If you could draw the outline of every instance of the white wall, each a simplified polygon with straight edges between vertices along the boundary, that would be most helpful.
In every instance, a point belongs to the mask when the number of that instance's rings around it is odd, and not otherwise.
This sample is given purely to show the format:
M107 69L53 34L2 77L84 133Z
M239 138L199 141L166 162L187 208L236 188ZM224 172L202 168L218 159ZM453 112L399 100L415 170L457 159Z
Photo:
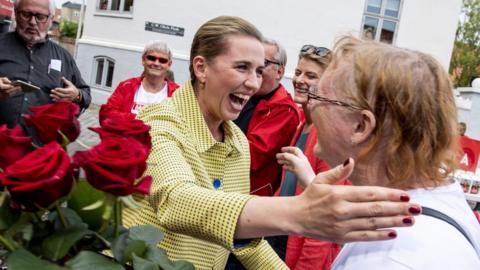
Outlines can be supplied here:
M266 1L251 0L235 1L203 0L199 1L178 1L174 2L164 1L135 1L133 16L125 18L117 18L102 16L100 12L96 11L96 0L88 0L86 14L84 32L81 42L86 40L90 42L96 40L114 44L119 43L127 44L141 49L146 42L153 40L161 40L167 43L172 50L174 58L178 60L188 60L190 46L193 36L200 25L212 18L222 15L235 15L245 18L254 24L268 37L276 39L286 48L288 59L286 77L292 77L300 47L305 44L332 47L335 37L343 33L358 33L361 26L362 17L364 6L364 1L352 0L322 1L308 0L288 1L290 0ZM185 36L181 37L145 31L145 21L148 21L177 26L185 28ZM291 82L287 79L284 83L291 89ZM173 70L177 74L174 65Z
M404 0L396 42L397 46L423 51L432 55L448 70L454 43L455 33L457 28L460 12L462 5L462 0Z
M210 19L220 15L235 15L243 17L257 26L266 36L277 40L284 45L287 51L288 60L284 85L292 91L291 79L300 47L305 44L332 47L336 37L343 34L351 33L357 35L360 31L366 0L266 0L262 1L256 0L231 1L223 0L179 0L175 1L135 0L132 15L117 17L108 16L96 11L97 0L87 0L84 34L80 42L79 51L85 49L89 52L82 52L77 59L82 64L81 73L90 73L92 58L98 51L90 45L100 44L102 48L125 49L125 53L138 53L148 41L159 40L166 42L172 50L174 59L172 69L175 73L177 82L181 83L188 78L188 55L193 35L200 25ZM423 51L432 54L448 69L457 22L462 0L404 0L396 40L396 45ZM181 37L145 31L145 21L171 25L185 28L185 35ZM128 73L120 74L117 66L114 75L114 84L128 77ZM118 62L119 65L136 65L137 61L128 63Z
M470 106L457 106L458 110L458 115L459 121L466 123L467 127L466 135L476 140L480 140L480 123L479 119L480 113L480 89L476 88L464 87L466 88L456 88L459 92L461 97L465 100L470 101Z

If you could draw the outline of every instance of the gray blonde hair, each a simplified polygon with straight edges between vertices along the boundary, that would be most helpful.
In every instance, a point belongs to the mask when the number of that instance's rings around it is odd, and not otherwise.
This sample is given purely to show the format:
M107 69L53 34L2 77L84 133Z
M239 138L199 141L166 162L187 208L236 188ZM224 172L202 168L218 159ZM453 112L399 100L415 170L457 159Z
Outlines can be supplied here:
M322 69L326 69L330 63L332 59L332 54L333 53L329 52L327 54L322 56L315 53L316 49L312 47L306 51L301 51L299 54L299 59L307 59L312 61L318 64Z
M287 56L285 48L275 40L273 39L268 38L264 38L263 43L266 44L274 46L277 48L277 59L282 66L285 66L287 62Z
M54 1L55 0L48 0L49 2L49 10L50 16L54 16L55 15L56 5ZM22 0L15 0L14 5L14 9L17 10L18 10L19 7Z
M143 58L148 52L159 52L168 54L168 58L171 59L172 57L172 56L171 52L166 43L158 41L153 41L145 45L142 55Z

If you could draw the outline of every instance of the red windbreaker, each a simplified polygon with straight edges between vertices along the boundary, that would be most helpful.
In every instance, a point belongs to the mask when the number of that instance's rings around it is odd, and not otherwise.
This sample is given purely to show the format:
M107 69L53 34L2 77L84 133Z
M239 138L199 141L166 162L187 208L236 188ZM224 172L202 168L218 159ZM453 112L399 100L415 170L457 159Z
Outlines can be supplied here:
M281 84L274 94L269 100L261 100L257 105L248 126L247 137L250 145L251 163L251 172L250 176L251 190L252 194L263 196L272 196L280 185L282 169L276 159L276 154L281 151L281 147L290 145L293 138L301 121L299 109L286 89Z
M99 114L99 121L102 122L107 116L110 112L114 111L119 112L130 113L134 102L134 98L135 94L141 83L143 79L143 76L128 79L121 82L119 84L106 103L101 106ZM166 79L167 85L167 96L170 97L173 93L179 86L174 82Z

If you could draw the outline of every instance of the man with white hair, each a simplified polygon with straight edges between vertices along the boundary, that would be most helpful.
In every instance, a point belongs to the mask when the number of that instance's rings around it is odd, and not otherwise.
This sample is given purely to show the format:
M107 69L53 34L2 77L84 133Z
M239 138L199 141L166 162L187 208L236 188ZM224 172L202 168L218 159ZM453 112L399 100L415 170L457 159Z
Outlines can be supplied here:
M21 115L30 113L29 107L61 101L69 101L77 103L82 110L89 106L91 99L89 86L84 82L72 56L64 49L49 39L47 33L52 23L55 10L54 0L17 0L14 7L15 11L16 28L14 32L7 33L0 35L0 125L6 124L10 128L20 123L31 136L33 131L24 125ZM37 89L25 87L19 80L38 87Z
M251 166L250 181L251 193L262 196L273 196L280 186L281 178L282 168L277 162L275 155L281 151L281 147L290 145L296 133L301 120L301 116L297 106L288 92L280 82L284 74L287 58L285 50L279 43L271 39L264 39L263 44L265 51L265 67L262 74L262 83L259 90L247 103L237 119L234 121L246 135L249 141L251 157Z

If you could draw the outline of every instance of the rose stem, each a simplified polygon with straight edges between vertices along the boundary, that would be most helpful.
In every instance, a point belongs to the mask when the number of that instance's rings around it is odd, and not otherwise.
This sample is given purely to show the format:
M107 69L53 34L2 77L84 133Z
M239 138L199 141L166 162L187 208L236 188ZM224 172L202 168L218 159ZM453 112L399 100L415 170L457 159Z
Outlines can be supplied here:
M8 251L12 252L16 250L16 249L12 243L2 235L0 233L0 242Z
M59 217L60 220L64 228L67 228L68 227L67 222L65 219L65 218L57 202L55 205L55 208Z

